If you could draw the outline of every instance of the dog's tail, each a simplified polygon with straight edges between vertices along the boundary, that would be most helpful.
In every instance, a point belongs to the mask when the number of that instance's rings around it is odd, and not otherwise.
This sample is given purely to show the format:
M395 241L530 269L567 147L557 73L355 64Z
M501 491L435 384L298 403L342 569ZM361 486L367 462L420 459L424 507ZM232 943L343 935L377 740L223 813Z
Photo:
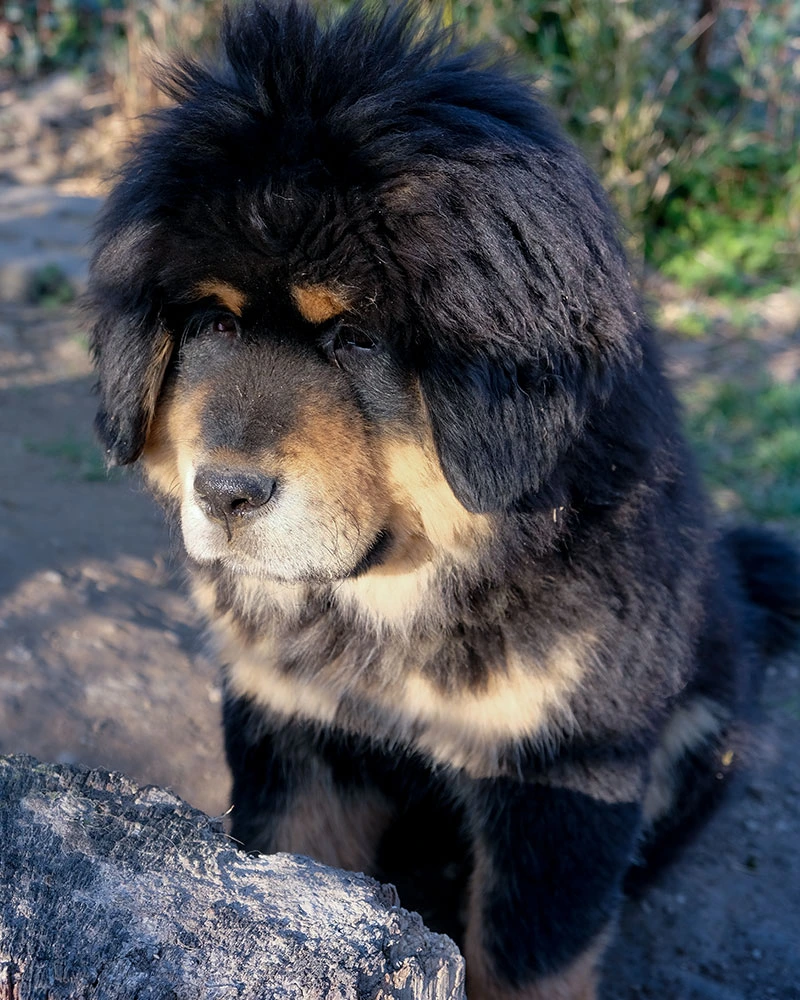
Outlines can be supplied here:
M705 628L698 644L695 679L673 706L652 755L649 784L644 803L644 832L637 863L630 871L627 888L637 892L671 859L711 813L727 789L730 779L753 754L750 731L768 661L786 652L800 642L800 554L786 542L766 530L747 527L731 531L720 539L717 555L717 572L707 596Z
M770 659L788 651L800 641L800 553L776 535L760 528L742 527L729 532L723 539L738 566L742 588L747 599L749 614L745 624L746 631L760 653L761 665Z

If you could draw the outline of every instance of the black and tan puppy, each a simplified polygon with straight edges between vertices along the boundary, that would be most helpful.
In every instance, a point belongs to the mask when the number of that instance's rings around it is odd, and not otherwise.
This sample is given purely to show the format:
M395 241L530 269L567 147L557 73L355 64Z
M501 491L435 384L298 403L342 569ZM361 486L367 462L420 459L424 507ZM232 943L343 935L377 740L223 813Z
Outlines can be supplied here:
M526 84L425 27L408 4L373 13L360 6L324 27L292 0L244 4L227 18L219 65L178 64L163 84L175 105L158 112L127 165L99 224L90 285L101 399L98 427L112 462L140 462L150 485L180 523L197 603L207 618L225 677L225 733L234 780L233 834L250 850L300 852L397 883L403 903L458 939L466 954L470 998L591 998L627 871L664 851L721 786L732 763L729 735L751 704L764 657L790 645L800 608L796 557L769 536L752 530L715 538L611 213L596 181Z

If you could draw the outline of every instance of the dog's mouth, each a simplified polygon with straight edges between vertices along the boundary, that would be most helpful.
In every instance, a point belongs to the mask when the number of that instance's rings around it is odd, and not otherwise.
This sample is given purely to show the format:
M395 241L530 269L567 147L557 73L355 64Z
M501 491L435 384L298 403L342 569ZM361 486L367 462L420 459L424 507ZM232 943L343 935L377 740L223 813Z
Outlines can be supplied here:
M257 576L278 583L334 584L364 576L371 570L380 566L389 556L393 547L393 539L389 529L383 529L378 532L369 548L354 566L349 569L342 567L336 569L322 566L313 566L286 572L282 561L278 563L267 560L257 559L234 548L229 548L228 552L218 560L229 569L250 576Z
M353 569L345 575L344 579L352 579L364 575L370 570L382 564L388 556L392 546L392 535L388 529L381 529L377 534L372 544Z
M226 551L217 553L214 559L191 557L195 562L213 562L233 573L282 584L309 584L332 585L364 576L370 571L382 565L389 556L393 546L392 534L387 530L381 530L367 551L351 569L336 569L314 566L286 567L283 561L279 563L257 558L232 546L228 546Z

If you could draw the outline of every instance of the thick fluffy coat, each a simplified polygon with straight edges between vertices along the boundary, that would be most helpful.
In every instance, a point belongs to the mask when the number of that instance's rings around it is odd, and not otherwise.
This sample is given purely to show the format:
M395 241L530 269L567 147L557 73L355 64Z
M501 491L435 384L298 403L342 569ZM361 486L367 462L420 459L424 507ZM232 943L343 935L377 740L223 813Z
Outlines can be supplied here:
M100 220L90 282L101 399L98 428L112 462L142 464L147 480L181 525L194 590L225 672L225 733L234 782L233 834L249 849L302 852L397 883L403 902L458 939L466 952L470 997L591 998L628 869L668 849L736 763L733 729L748 712L764 656L789 644L800 604L796 563L790 550L758 531L716 539L610 210L592 174L523 81L423 25L408 4L372 14L360 6L324 27L299 3L245 4L227 19L219 65L178 64L164 83L176 104L153 115Z

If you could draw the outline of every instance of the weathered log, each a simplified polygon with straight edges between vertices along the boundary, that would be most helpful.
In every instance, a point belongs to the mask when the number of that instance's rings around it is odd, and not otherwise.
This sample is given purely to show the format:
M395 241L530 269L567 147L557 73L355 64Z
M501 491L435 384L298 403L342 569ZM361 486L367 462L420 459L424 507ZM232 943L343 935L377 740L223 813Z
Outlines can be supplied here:
M424 928L419 916L399 908L396 891L364 876L331 869L300 856L250 856L236 849L219 824L161 788L140 788L120 774L40 763L28 756L0 757L0 1000L194 1000L227 1000L231 998L297 1000L463 1000L463 963L453 942Z

